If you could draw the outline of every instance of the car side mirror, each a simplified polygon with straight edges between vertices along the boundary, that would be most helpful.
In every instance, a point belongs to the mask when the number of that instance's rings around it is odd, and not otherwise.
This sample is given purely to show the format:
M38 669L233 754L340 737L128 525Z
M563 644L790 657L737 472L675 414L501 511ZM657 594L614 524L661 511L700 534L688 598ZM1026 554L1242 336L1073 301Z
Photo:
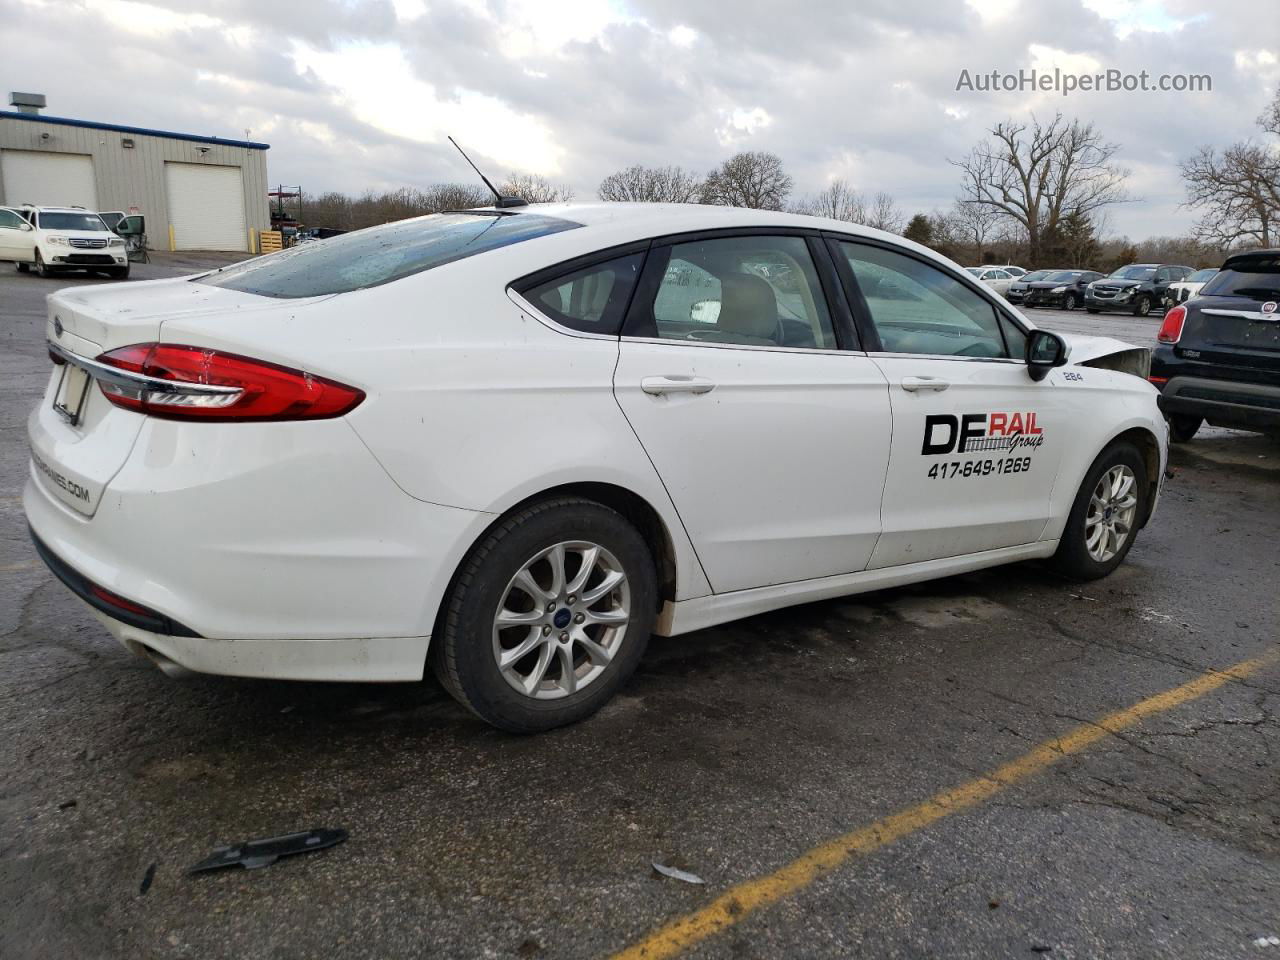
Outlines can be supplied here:
M1034 330L1028 338L1025 357L1029 376L1034 382L1042 381L1052 369L1066 364L1069 354L1069 348L1063 339L1057 334L1044 330Z
M19 230L26 232L31 232L34 228L29 222L23 221L19 226Z

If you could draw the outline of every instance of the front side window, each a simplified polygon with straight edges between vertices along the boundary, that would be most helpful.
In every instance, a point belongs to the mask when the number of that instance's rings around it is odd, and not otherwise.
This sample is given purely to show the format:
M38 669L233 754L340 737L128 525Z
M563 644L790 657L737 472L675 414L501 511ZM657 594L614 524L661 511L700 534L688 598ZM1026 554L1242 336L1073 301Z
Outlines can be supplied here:
M651 306L642 310L629 334L699 342L761 346L836 349L832 320L805 239L797 236L749 236L718 238L673 245ZM665 251L655 250L649 256L661 258Z
M299 298L343 293L387 283L480 253L582 226L571 221L531 213L505 214L478 212L432 215L361 230L316 243L301 244L289 250L247 261L193 279L197 282L270 297Z
M644 260L644 253L636 253L583 268L521 290L523 296L554 321L571 329L610 336L618 334L634 287Z
M49 230L76 230L102 232L107 231L106 225L96 214L65 212L54 212L42 211L37 214L39 228Z
M1002 319L993 304L957 279L924 261L878 247L843 241L840 246L850 266L884 350L891 353L983 358L1021 358L1026 336L1011 323Z

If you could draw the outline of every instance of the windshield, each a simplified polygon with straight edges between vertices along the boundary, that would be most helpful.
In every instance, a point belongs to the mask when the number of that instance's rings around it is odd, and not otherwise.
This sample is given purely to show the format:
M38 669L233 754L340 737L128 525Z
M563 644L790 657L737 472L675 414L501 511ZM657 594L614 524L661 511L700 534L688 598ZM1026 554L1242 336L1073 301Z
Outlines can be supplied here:
M1065 283L1073 281L1081 274L1079 272L1065 271L1054 273L1046 278L1047 281L1058 283Z
M967 272L968 272L975 276L981 276L985 272L984 268L975 267L966 268Z
M266 296L285 298L313 297L353 291L386 283L493 249L582 226L570 221L532 213L506 214L479 212L439 214L388 224L330 238L321 243L304 243L286 251L251 260L196 278L195 282Z
M1280 300L1280 255L1240 261L1217 273L1201 290L1200 296L1231 296L1244 297L1260 301Z
M1033 282L1048 279L1051 271L1045 270L1038 270L1022 275L1019 279L1020 282Z
M1186 282L1194 282L1205 283L1210 279L1218 272L1218 268L1206 268L1195 272L1188 278Z
M38 212L38 226L43 229L92 231L103 232L108 230L107 226L96 214L88 213L54 212Z
M1108 276L1111 278L1137 280L1145 280L1152 279L1155 275L1157 269L1153 266L1145 266L1131 265L1118 269Z

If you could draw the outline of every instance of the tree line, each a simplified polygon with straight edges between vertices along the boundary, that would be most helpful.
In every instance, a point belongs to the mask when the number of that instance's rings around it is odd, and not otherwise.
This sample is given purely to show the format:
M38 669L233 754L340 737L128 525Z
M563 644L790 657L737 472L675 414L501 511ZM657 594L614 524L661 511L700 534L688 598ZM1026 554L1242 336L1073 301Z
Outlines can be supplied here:
M1245 140L1221 150L1204 146L1180 165L1187 196L1185 205L1201 217L1183 237L1154 237L1136 244L1123 237L1107 237L1109 210L1133 199L1128 190L1129 171L1118 163L1119 146L1107 140L1093 124L1056 114L1050 119L1011 119L995 124L965 156L947 161L958 170L959 192L951 209L905 214L890 193L866 194L838 178L816 193L793 197L794 181L778 155L761 151L738 152L704 174L676 166L631 166L607 175L596 190L600 200L626 202L701 203L793 212L846 221L901 234L961 262L1106 268L1142 259L1214 266L1228 250L1274 244L1280 231L1280 144ZM335 192L308 199L305 222L348 230L418 215L485 205L493 199L486 189L469 184L447 183L420 189L409 188L354 197ZM533 203L573 200L573 190L537 175L512 174L499 189ZM1280 138L1280 91L1256 122L1265 134Z

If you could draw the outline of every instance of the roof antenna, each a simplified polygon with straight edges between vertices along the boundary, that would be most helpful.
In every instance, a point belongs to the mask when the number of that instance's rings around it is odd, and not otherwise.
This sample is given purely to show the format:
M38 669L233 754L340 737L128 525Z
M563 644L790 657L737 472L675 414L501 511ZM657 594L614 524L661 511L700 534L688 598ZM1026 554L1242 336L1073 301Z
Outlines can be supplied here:
M517 196L505 196L500 193L451 136L447 136L448 140L458 151L477 174L486 186L495 197L494 207L500 209L504 208L521 207L528 205L527 201Z

